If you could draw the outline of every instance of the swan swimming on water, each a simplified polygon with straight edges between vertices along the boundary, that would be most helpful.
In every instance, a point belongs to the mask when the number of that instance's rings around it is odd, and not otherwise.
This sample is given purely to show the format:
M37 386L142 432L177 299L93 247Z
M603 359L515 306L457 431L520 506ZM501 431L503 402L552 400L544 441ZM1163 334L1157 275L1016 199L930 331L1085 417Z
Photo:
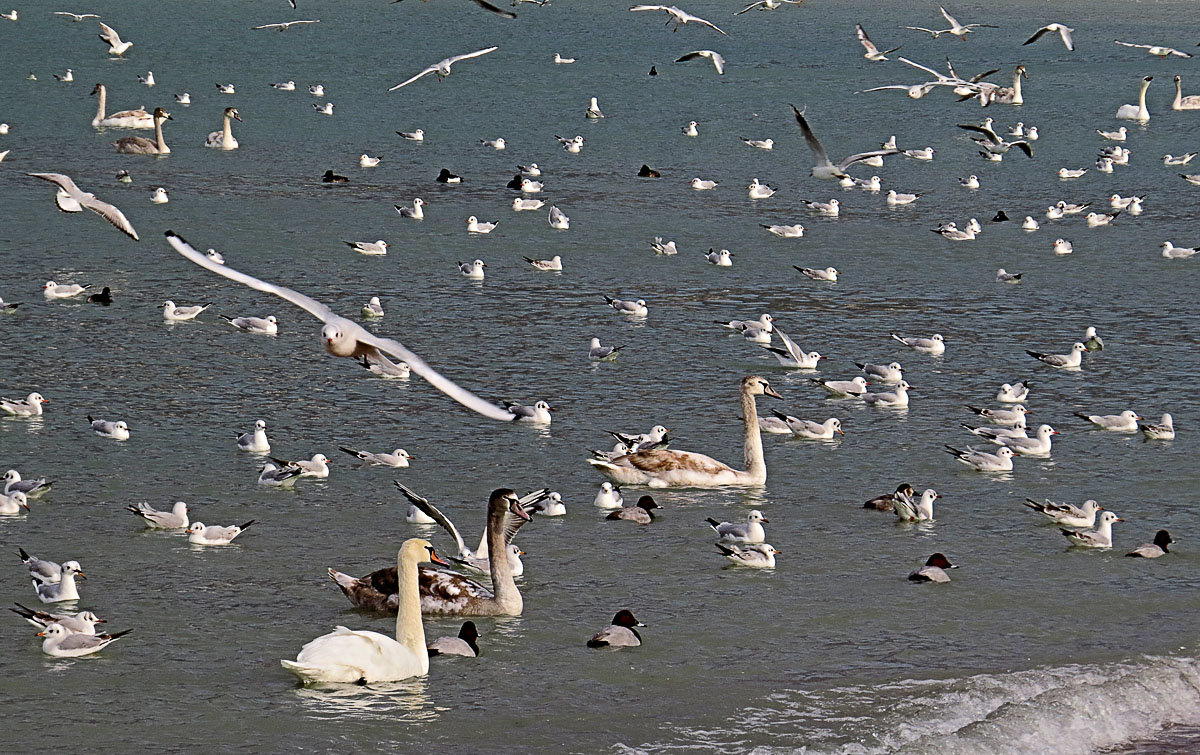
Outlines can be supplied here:
M226 107L223 114L223 130L209 133L205 143L206 147L228 151L238 149L239 144L232 134L231 123L233 119L242 121L237 109L233 107Z
M1116 111L1115 118L1129 120L1136 120L1144 123L1150 119L1150 115L1146 103L1146 92L1154 76L1147 76L1143 78L1139 95L1139 100L1137 105L1129 104L1124 104Z
M1200 95L1183 96L1181 89L1181 76L1175 74L1174 81L1176 88L1176 95L1172 105L1173 110L1200 110Z
M445 565L428 541L414 537L404 542L397 555L398 609L393 639L379 633L363 630L354 631L343 626L304 645L295 661L281 660L281 666L294 674L305 684L317 682L349 683L394 681L427 674L429 665L422 620L418 580L418 563L428 561Z
M153 115L155 134L155 140L152 141L143 137L132 136L122 138L111 144L117 152L129 154L151 154L166 155L171 151L164 141L162 129L162 121L174 118L162 108L158 107L154 111Z
M741 381L741 408L744 420L744 450L746 470L737 470L704 454L663 449L644 450L618 457L612 460L592 459L587 460L615 482L621 484L641 484L653 487L691 487L756 486L765 484L766 469L755 401L755 396L764 395L781 398L771 387L767 380L759 376L748 376Z
M121 111L105 116L107 94L105 84L96 84L92 92L93 95L98 95L98 111L92 122L93 128L108 127L114 127L140 129L149 129L154 128L154 120L152 115L141 108Z

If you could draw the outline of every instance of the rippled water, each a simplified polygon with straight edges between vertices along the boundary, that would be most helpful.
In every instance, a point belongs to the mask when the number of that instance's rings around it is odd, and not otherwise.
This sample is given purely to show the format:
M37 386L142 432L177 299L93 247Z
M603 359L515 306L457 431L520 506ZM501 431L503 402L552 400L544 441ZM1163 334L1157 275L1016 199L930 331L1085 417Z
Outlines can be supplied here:
M1111 38L1189 46L1177 27L1190 2L1090 3L1085 11L1030 2L950 7L961 21L998 23L964 43L896 29L935 23L938 9L846 2L729 17L741 5L698 0L684 6L730 31L663 30L661 14L630 14L622 4L558 2L506 22L455 0L400 5L212 2L197 6L130 1L101 13L136 45L126 60L107 60L92 23L73 24L26 7L18 24L0 20L0 121L12 123L1 173L0 296L25 305L0 323L5 355L0 394L44 393L51 402L43 421L0 420L0 464L57 481L28 517L0 518L4 549L81 560L89 576L80 605L135 633L92 659L49 660L12 616L0 665L9 739L50 747L343 751L350 749L722 751L1089 751L1137 739L1136 752L1163 752L1200 717L1196 693L1194 499L1195 264L1158 257L1162 240L1195 246L1195 191L1157 158L1197 148L1197 115L1168 110L1173 73L1194 90L1193 61L1162 61L1111 45ZM301 690L277 662L337 623L390 632L391 620L355 612L325 576L326 566L361 574L391 562L409 527L392 478L428 495L473 539L490 489L550 486L562 493L570 514L523 528L525 616L480 622L482 658L433 662L428 679L366 689ZM737 380L765 373L793 415L842 418L847 437L834 445L765 437L769 481L761 491L663 491L661 520L647 528L603 521L590 504L600 478L583 461L613 431L668 425L677 446L740 462ZM316 322L291 306L195 268L161 242L164 228L221 251L232 266L292 286L350 314L378 294L389 314L370 328L400 340L487 398L550 401L558 410L549 431L498 425L465 413L421 381L383 381L319 352ZM765 313L824 361L819 376L850 378L856 361L901 361L915 390L907 413L827 400L808 380L710 322ZM942 452L1001 382L1033 381L1032 418L1060 429L1052 460L1019 459L1012 476L975 475ZM858 19L877 42L931 65L950 53L960 73L1027 64L1026 106L980 109L939 91L920 101L861 88L916 79L899 63L866 63L852 35ZM881 197L818 181L786 103L801 105L833 156L871 148L894 132L903 146L935 146L934 163L888 160L884 186L929 193L914 206L887 210ZM1148 194L1146 213L1098 230L1064 220L1032 233L989 223L979 241L953 245L928 232L940 221L1042 214L1057 199L1103 203L1111 192ZM116 155L90 126L93 83L107 83L111 107L168 106L168 159ZM1018 505L1024 497L1099 501L1122 516L1113 553L1068 552L1058 532ZM263 417L280 456L338 455L332 478L280 493L255 485L257 459L235 451L233 436ZM702 520L741 517L750 506L764 510L781 567L763 574L724 568ZM229 549L194 549L178 534L143 532L124 504L181 500L206 523L260 522ZM1151 73L1149 126L1132 126L1130 167L1060 183L1057 168L1091 166L1102 129ZM144 238L136 245L93 216L56 214L50 188L21 174L51 169L123 208ZM987 116L1039 126L1036 158L982 164L960 124ZM942 492L935 525L903 526L858 505L904 480ZM552 232L541 213L513 214L504 181L529 160L546 170L546 195L572 218L570 232ZM1175 414L1180 440L1166 444L1089 431L1072 411L1112 413ZM588 652L582 642L623 606L647 623L642 649ZM1023 350L1063 351L1093 324L1109 345L1074 374L1043 370ZM40 299L48 278L113 287L112 308ZM437 59L495 44L500 51L389 95L383 90ZM949 586L910 586L903 576L937 549L962 565ZM409 470L355 469L337 445L411 451ZM240 108L239 151L219 154L201 146L229 103ZM886 338L889 331L946 334L945 358L915 355ZM252 337L227 327L215 314L277 314L279 337ZM1183 542L1158 563L1120 557L1164 526ZM1020 47L1036 26L1057 19L1077 28L1078 52L1069 56L1055 39ZM267 88L285 79L325 85L335 116L315 115L308 95ZM163 326L157 305L214 301L200 322ZM84 415L128 420L134 439L116 444L90 434ZM603 294L647 299L647 320L625 320L603 307ZM729 71L669 61L702 46L723 52ZM629 347L615 364L586 361L589 337ZM5 600L33 599L14 555L3 581ZM340 242L382 238L393 244L387 257L358 257ZM322 23L282 34L249 31L255 24L311 16ZM839 197L840 220L812 218L798 200ZM777 240L758 227L763 222L804 222L805 239ZM836 286L806 281L790 265L839 267ZM480 257L489 264L483 284L462 280L454 262ZM562 275L532 272L520 258L562 254ZM754 176L781 189L776 198L751 203L742 189ZM426 221L402 221L390 205L425 198ZM735 267L718 270L701 258L710 245L735 251ZM679 257L655 258L647 246L655 234L678 240ZM488 238L464 234L468 214L502 223ZM582 155L562 153L553 135L587 137ZM998 266L1026 274L1020 287L993 283ZM349 185L324 186L315 179L329 167L352 177ZM459 188L432 182L442 166L468 178ZM738 138L771 136L775 151L750 150ZM591 95L609 116L595 123L582 118ZM661 182L633 178L643 161L664 172ZM722 182L714 193L687 188L693 175ZM432 619L429 635L456 633L458 621ZM430 138L418 146L394 135L420 126ZM968 193L954 179L976 172L984 188ZM1056 236L1074 241L1073 256L1050 254ZM374 171L356 167L362 151L385 158ZM476 144L499 135L511 144L503 153ZM170 205L148 203L156 185L170 190ZM134 78L150 68L160 84L147 91ZM699 139L678 133L689 119L702 122ZM174 106L170 93L188 90L195 105ZM213 84L233 81L238 95L218 95ZM111 179L120 167L134 174L131 187ZM580 62L550 66L555 50ZM69 65L75 84L51 79ZM48 710L71 723L48 728Z

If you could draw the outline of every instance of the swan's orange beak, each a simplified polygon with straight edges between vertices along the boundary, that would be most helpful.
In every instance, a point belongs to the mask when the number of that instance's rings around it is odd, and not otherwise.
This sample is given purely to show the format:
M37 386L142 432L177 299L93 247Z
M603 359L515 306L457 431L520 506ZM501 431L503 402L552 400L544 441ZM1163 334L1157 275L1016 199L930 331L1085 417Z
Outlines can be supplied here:
M450 567L450 564L437 555L435 551L431 546L426 550L428 550L431 562L437 564L444 566Z
M782 399L783 397L771 388L769 386L764 389L764 395L771 396L778 399Z

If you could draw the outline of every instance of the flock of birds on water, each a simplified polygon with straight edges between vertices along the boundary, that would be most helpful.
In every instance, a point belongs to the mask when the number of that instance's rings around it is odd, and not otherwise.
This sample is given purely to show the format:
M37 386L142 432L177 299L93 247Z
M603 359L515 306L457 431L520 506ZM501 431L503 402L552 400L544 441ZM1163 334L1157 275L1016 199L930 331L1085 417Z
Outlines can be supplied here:
M308 643L281 665L305 683L369 683L426 675L430 656L479 654L475 622L466 620L459 635L426 642L422 615L476 617L521 615L524 601L514 579L525 572L514 537L533 516L564 516L567 510L560 494L543 488L522 496L507 487L494 490L486 505L486 529L474 549L445 514L421 495L397 481L398 492L411 503L406 520L416 525L439 524L454 541L454 556L442 557L425 537L405 540L394 563L359 578L330 568L329 576L356 607L396 615L395 637L340 626ZM615 447L595 451L587 461L604 477L593 503L608 519L651 526L659 505L649 493L627 504L621 486L657 488L763 487L767 478L762 433L826 442L844 434L840 418L813 420L775 411L760 417L757 402L762 397L782 398L763 376L751 375L740 381L739 402L744 432L742 469L703 454L672 449L667 427L658 424L645 433L614 433ZM382 378L405 379L413 372L465 407L493 420L548 426L554 408L547 402L496 404L459 385L396 340L379 336L303 293L238 271L212 248L203 253L170 229L165 239L173 250L206 271L287 301L321 321L321 345L329 355L352 359ZM95 654L133 630L101 633L102 618L87 609L76 613L84 571L78 560L53 561L21 548L40 610L19 603L12 610L39 629L43 653L60 658ZM999 385L993 406L969 406L976 420L962 425L974 445L945 445L948 455L982 474L1012 473L1023 457L1048 458L1058 430L1048 424L1026 426L1038 379ZM897 70L922 81L869 87L862 92L897 90L916 100L938 91L986 107L1023 104L1026 66L1016 66L1009 86L987 81L995 70L964 78L948 62L945 73L901 56ZM884 190L879 176L854 177L849 169L882 165L884 159L932 161L937 153L932 147L901 149L894 140L834 161L818 141L819 116L792 105L791 114L812 155L811 177L877 194ZM810 378L833 397L897 413L908 409L910 388L900 363L862 361L852 379ZM1024 505L1057 525L1073 548L1111 549L1118 515L1091 499L1080 504L1027 499ZM152 129L155 137L123 136L110 147L127 155L169 156L163 125L174 118L164 107L107 112L107 86L97 83L94 129ZM774 569L781 552L769 543L763 511L753 509L740 521L709 520L719 554L741 568ZM320 452L307 459L272 458L266 421L261 419L230 442L242 452L266 456L257 483L271 487L290 487L307 478L328 478L332 461ZM815 372L823 355L800 347L768 313L717 324L774 355L782 368ZM197 547L227 546L256 523L208 525L193 519L185 501L163 511L140 501L126 508L149 528L181 531ZM1021 122L1007 128L994 116L958 125L973 135L982 159L1000 163L1013 148L1033 159L1038 128ZM26 173L56 186L55 204L62 213L96 212L136 243L141 237L122 211L57 171ZM902 522L933 523L938 491L905 484L866 502L865 508L893 513ZM1171 441L1176 434L1170 413L1154 422L1127 408L1114 414L1076 414L1096 433L1142 433L1148 441ZM1102 336L1088 326L1078 341L1049 352L1027 349L1031 368L1078 371L1105 355ZM12 469L5 473L0 515L26 516L32 501L51 493L53 482ZM514 212L542 210L543 170L530 162L509 182ZM642 644L634 612L624 608L586 643L590 647L628 647ZM1093 169L1109 174L1128 164L1135 135L1125 128L1096 131L1105 144ZM663 13L673 31L729 36L718 24L669 5L633 5L633 13ZM105 48L79 54L125 56L136 45L95 14L59 12L66 21L95 21ZM440 79L499 48L494 46L442 59L390 88L389 92L416 85L431 74ZM112 290L48 280L42 291L47 303L86 296L89 304L112 305ZM939 359L952 344L935 332L929 335L891 335L915 359ZM946 28L903 27L931 38L966 38L997 26L962 22L940 7ZM0 409L15 421L37 421L49 400L33 389L24 398L0 399ZM366 465L404 469L414 457L405 449L366 451L345 446L339 449ZM1141 214L1146 197L1111 195L1109 211L1088 213L1088 227L1106 226L1124 213ZM218 151L240 149L232 128L242 115L231 105L203 144ZM1075 50L1074 28L1054 22L1029 32L1025 45L1062 43L1068 53ZM116 442L135 442L131 425L121 418L86 416L93 433ZM944 553L935 553L907 579L944 584L955 566ZM1114 118L1145 124L1151 119L1146 96L1154 77L1146 76L1138 85L1138 103L1119 106ZM276 334L276 316L222 316L229 325L251 334ZM974 217L962 227L950 221L932 229L951 242L971 241L985 231ZM602 297L617 316L636 319L653 316L646 300ZM166 323L196 320L210 305L166 302L161 306ZM854 31L868 61L886 63L903 45L881 50L858 24ZM1152 541L1126 555L1149 559L1168 555L1171 533L1159 529ZM1192 57L1173 47L1116 40L1116 45L1165 59ZM676 62L707 62L722 76L728 63L716 49L685 52ZM622 348L591 339L587 360L610 361L619 358ZM1059 201L1044 213L1049 221L1081 214L1091 205ZM767 232L784 239L804 237L803 224L761 224ZM838 269L797 267L798 272L820 284L838 282ZM386 255L390 244L381 240L344 242L363 255ZM802 5L803 0L759 0L732 14ZM377 322L386 316L378 296L371 296L361 309L362 321ZM318 25L319 19L301 19L253 27L282 32ZM839 200L803 200L818 216L839 216ZM921 194L888 189L886 204L899 207L920 202ZM422 221L424 201L418 198L395 208L405 220ZM483 280L488 265L478 259L458 264L462 277ZM1177 74L1174 110L1200 110L1200 96L1183 96ZM1200 250L1165 242L1162 257L1185 260ZM489 234L498 224L471 216L465 223L470 234ZM755 179L746 187L751 199L768 199L777 191ZM562 272L565 261L525 258L537 271ZM713 249L704 257L715 266L733 266L733 252ZM570 230L569 217L552 205L547 220L555 230ZM580 155L587 139L557 136L564 152ZM655 238L650 248L658 255L677 255L676 242ZM510 20L517 15L484 0L471 0L482 9ZM999 269L996 285L1021 285L1022 274ZM594 96L580 116L594 120L606 117ZM1197 154L1165 155L1166 166L1186 166ZM773 150L774 139L742 138L752 149ZM698 138L700 120L681 124L682 138ZM1058 177L1073 181L1092 168L1061 168ZM719 183L696 176L691 189L711 192ZM0 299L3 314L21 316L20 304ZM1059 237L1052 246L1055 254L1070 254L1071 242ZM321 180L337 184L352 180L329 169ZM637 176L656 181L662 173L644 164ZM978 175L960 178L966 192L980 188ZM479 140L484 148L504 150L504 138ZM445 168L436 180L451 184L463 180ZM1036 233L1041 223L1029 214L1020 227ZM362 154L360 168L373 169L381 159ZM424 140L421 129L397 133L406 140ZM318 114L334 115L331 102L313 104ZM511 5L548 6L551 0L518 0ZM552 63L567 66L575 61L555 51ZM277 90L294 91L295 81L271 84ZM175 93L176 104L190 105L190 93ZM217 84L218 93L235 94L234 84ZM70 69L54 78L70 84L75 72ZM308 91L320 100L325 89L315 84ZM1181 174L1186 181L1200 186L1200 175ZM170 201L161 187L150 201ZM153 71L138 80L154 87ZM21 21L15 9L0 20ZM1009 221L1002 211L992 222Z

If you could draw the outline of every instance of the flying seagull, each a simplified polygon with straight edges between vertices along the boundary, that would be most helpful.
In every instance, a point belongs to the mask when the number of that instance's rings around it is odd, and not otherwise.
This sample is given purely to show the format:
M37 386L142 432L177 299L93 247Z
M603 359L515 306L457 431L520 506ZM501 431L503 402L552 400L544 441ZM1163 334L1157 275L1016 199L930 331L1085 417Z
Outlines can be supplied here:
M795 118L803 133L804 137L816 160L811 172L813 177L825 180L839 179L846 176L845 169L850 165L877 156L885 156L899 153L898 149L883 149L850 155L835 165L831 162L824 149L810 128L802 111L791 105Z
M508 19L514 19L518 16L510 11L506 11L484 0L470 0L480 7L484 9ZM403 1L401 0L393 0L392 5Z
M121 211L113 205L99 200L92 194L80 190L69 176L56 173L28 173L27 175L54 183L59 187L55 200L59 209L64 212L77 213L86 208L100 215L135 241L139 240L138 234Z
M786 4L789 4L798 6L802 4L803 0L758 0L758 2L752 3L741 10L734 13L735 16L743 14L757 8L761 10L775 10Z
M412 83L430 73L437 73L439 80L450 75L452 65L456 62L481 56L495 51L499 48L495 46L461 55L446 58L424 69L416 75L405 81L392 87L387 91L393 91Z
M387 357L391 356L408 364L411 370L424 378L435 387L464 406L492 419L511 421L517 418L514 414L481 398L438 373L420 357L397 341L376 336L350 320L337 315L327 306L294 290L266 282L235 270L226 265L215 263L174 232L169 230L165 234L170 245L185 258L211 271L259 291L276 295L300 307L323 322L322 336L326 351L332 355L372 361L385 367L396 367Z
M874 62L887 61L886 55L901 49L900 46L881 52L869 38L860 23L855 25L858 39L866 51L864 55L865 58Z
M663 11L669 14L668 25L675 23L674 31L678 31L679 27L690 22L695 22L709 27L723 35L728 36L728 34L714 24L702 18L689 14L675 6L655 5L636 5L630 8L630 12L647 11Z
M296 20L294 21L266 24L250 28L253 30L278 29L281 33L294 25L320 23L320 20Z
M724 73L724 58L717 52L710 50L698 50L687 53L676 59L676 62L683 62L693 60L699 58L707 58L712 62L719 76Z
M1048 33L1057 32L1061 37L1063 43L1068 51L1074 51L1074 43L1070 34L1075 30L1059 23L1052 23L1041 28L1022 44L1028 45L1036 41L1044 35Z

